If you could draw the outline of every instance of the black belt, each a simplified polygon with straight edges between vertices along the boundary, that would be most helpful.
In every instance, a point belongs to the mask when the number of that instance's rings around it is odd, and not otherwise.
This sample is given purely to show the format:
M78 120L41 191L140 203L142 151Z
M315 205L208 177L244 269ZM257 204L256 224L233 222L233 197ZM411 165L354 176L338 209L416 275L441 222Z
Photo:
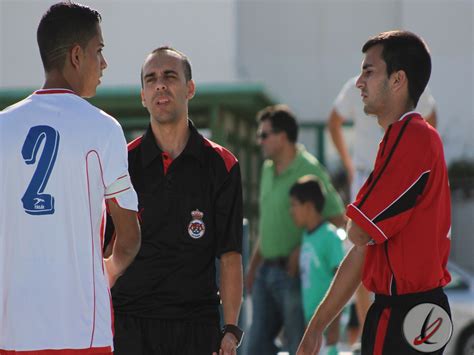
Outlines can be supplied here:
M410 304L429 301L432 300L437 300L441 298L445 297L444 290L441 287L422 292L399 295L389 295L375 294L375 303L386 307L404 304Z
M287 257L277 257L279 258L264 259L263 264L266 266L277 267L285 269L287 267L288 259Z

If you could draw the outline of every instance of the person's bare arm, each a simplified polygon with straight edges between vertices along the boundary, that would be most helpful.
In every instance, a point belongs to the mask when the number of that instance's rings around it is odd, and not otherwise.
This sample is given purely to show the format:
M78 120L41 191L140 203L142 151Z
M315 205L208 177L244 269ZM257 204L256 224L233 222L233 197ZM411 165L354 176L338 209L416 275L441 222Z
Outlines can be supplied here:
M354 175L354 168L353 163L346 144L342 131L342 127L344 119L334 108L330 114L328 121L328 128L333 142L335 147L338 152L348 176L349 183L352 183Z
M294 278L299 276L299 261L301 248L302 247L298 246L289 255L286 268L289 275Z
M106 201L115 227L115 240L113 245L112 254L104 261L109 279L109 286L112 287L118 278L126 269L134 259L139 250L141 242L140 230L136 212L134 211L122 208L118 205L114 199L110 199Z
M338 343L340 336L340 323L341 313L339 313L333 321L328 325L326 333L326 342L327 346L330 346L335 345Z
M347 220L344 214L340 214L342 215L339 215L331 217L328 218L328 221L334 225L339 228L345 228L347 221Z
M357 317L360 325L363 325L365 321L365 318L370 307L372 303L371 294L365 287L362 283L357 290L355 294L355 301Z
M222 302L224 324L228 324L237 325L242 300L243 290L243 282L242 259L241 254L234 252L229 252L222 255L220 259L220 295ZM230 333L226 333L222 339L220 348L223 354L227 354L231 355L235 354L237 340L234 335Z
M360 246L364 246L368 244L371 240L370 236L361 228L355 223L350 219L348 220L347 229L347 235L350 241L355 245Z
M426 117L424 117L427 122L432 126L435 128L437 128L437 114L436 109L433 109L431 113Z
M363 265L367 246L360 246L354 245L346 256L339 267L332 284L327 294L313 316L306 330L297 352L297 355L309 355L318 354L321 344L323 331L336 317L341 311L344 306L350 299L361 282Z
M260 240L257 240L251 257L246 275L245 281L246 291L249 295L251 293L257 270L263 260L263 258L260 252Z
M241 254L234 252L229 252L222 255L220 259L220 293L222 301L224 320L225 324L237 324L238 317L242 300L243 290L243 282L242 259Z

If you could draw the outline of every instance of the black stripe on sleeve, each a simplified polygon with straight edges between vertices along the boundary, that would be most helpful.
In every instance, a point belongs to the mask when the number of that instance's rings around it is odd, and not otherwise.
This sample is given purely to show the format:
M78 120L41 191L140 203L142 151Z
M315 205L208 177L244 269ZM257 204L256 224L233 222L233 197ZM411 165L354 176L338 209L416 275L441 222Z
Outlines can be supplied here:
M386 209L375 218L373 219L372 223L377 223L381 221L400 214L414 207L418 197L422 194L428 180L431 171L426 171L419 177L417 181Z

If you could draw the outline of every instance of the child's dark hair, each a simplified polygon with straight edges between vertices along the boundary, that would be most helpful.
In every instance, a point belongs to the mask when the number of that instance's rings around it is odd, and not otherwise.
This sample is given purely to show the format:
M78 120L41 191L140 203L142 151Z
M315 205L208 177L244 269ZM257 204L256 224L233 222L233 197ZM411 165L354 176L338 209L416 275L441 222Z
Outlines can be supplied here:
M321 213L323 209L325 201L325 193L322 185L317 177L313 175L307 175L300 178L291 188L289 193L291 197L293 197L299 201L303 203L307 202L311 202L319 213Z

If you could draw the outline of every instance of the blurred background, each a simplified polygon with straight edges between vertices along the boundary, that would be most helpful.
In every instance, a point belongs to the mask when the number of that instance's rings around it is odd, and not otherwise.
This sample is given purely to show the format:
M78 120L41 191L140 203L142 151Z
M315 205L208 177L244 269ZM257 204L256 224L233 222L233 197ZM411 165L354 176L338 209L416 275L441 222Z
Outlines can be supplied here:
M102 28L105 41L104 55L109 62L96 97L91 101L120 120L129 140L139 135L147 125L148 115L140 102L140 69L146 55L160 45L170 45L190 56L198 93L190 104L190 116L204 134L231 149L241 161L244 184L245 216L248 222L249 243L256 238L258 213L258 185L261 162L260 151L255 141L256 126L255 113L270 103L287 103L295 112L301 125L300 141L327 166L342 193L346 188L342 166L327 132L326 121L336 96L347 79L359 73L362 59L361 46L371 36L390 29L406 29L421 35L431 48L433 69L429 85L436 102L438 129L443 139L453 195L453 241L451 259L474 274L474 141L472 137L474 130L474 0L185 0L84 0L78 1L97 9L103 15ZM55 0L0 0L0 110L26 96L43 84L43 71L36 42L36 30L41 15ZM351 142L351 122L345 126L346 139Z

